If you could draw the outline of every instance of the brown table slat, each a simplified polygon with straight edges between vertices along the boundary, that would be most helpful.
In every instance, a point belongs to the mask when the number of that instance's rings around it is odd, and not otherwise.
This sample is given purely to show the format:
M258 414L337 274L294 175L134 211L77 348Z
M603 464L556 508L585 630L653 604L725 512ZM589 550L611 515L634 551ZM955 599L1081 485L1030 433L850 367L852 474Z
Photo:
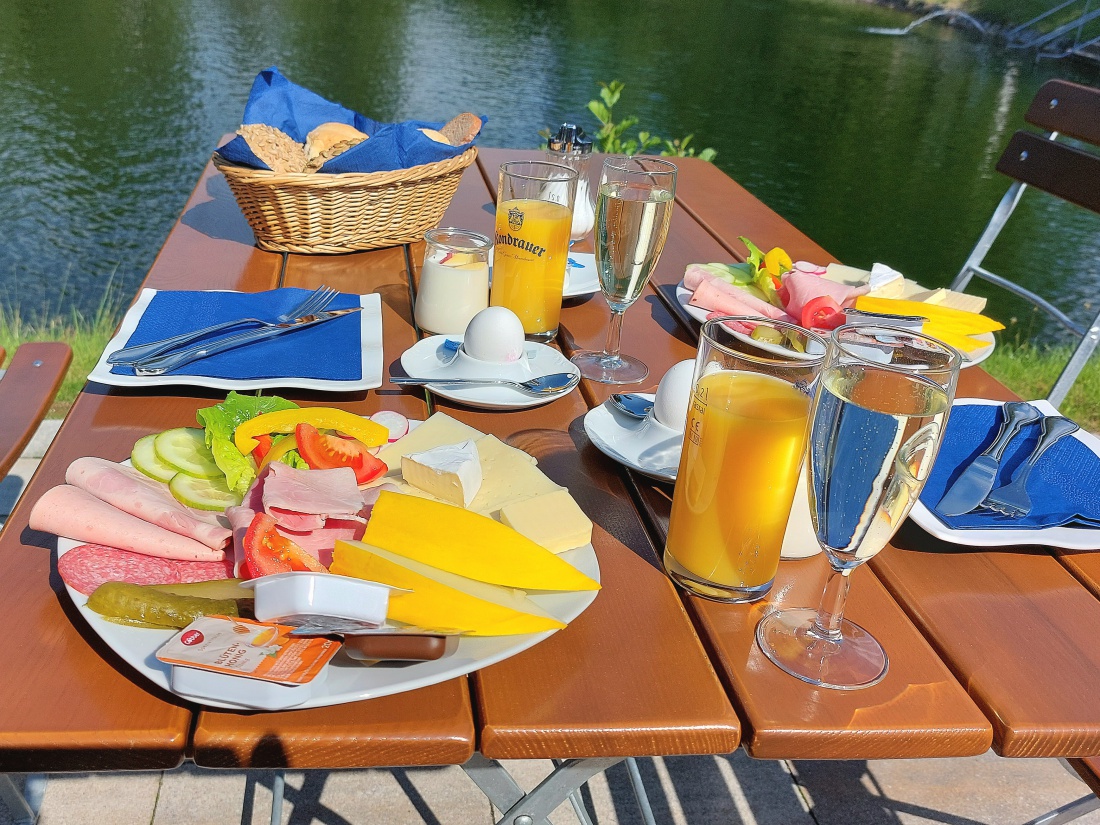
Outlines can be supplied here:
M145 393L91 385L81 394L0 536L0 571L8 598L9 631L0 638L0 655L5 659L5 678L0 684L0 771L148 769L175 767L183 760L192 714L183 701L162 692L134 672L101 643L73 607L56 574L56 538L29 530L27 520L31 506L48 488L63 482L66 466L78 456L96 455L118 460L127 457L137 437L194 420L194 410L209 401L157 393L157 404L150 404ZM224 183L208 166L150 271L144 285L159 288L204 288L266 289L276 285L282 257L253 249L252 236Z
M333 768L396 765L452 764L465 762L474 750L475 732L466 677L405 693L337 706L269 714L256 714L203 710L199 713L193 740L193 757L197 765L212 767L256 767ZM288 255L283 285L313 288L323 283L347 292L377 292L382 296L385 376L402 351L415 341L411 318L407 268L404 247L338 256ZM282 395L301 401L339 406L363 415L388 408L419 420L427 416L424 401L418 394L405 393L387 383L376 391L338 394L280 391Z
M729 752L738 746L739 723L670 583L655 563L654 551L618 475L587 442L579 421L588 408L575 392L549 404L525 410L502 413L473 411L439 398L433 400L437 408L536 455L544 472L569 489L595 524L593 542L600 564L604 588L590 607L567 628L524 653L472 675L481 730L480 750L490 758L529 758ZM491 231L493 215L481 207L492 203L490 191L466 177L442 224Z
M20 345L3 375L4 383L0 383L0 395L3 399L4 413L0 421L0 478L5 477L20 456L46 415L64 379L72 359L72 350L68 344L60 342L30 342Z
M753 642L755 625L771 600L755 607L724 606L691 597L687 602L745 726L744 745L751 754L762 758L869 758L874 757L972 755L988 749L992 733L987 721L874 575L862 574L851 595L851 618L873 629L890 649L894 664L888 678L876 688L848 694L815 690L779 671L765 659ZM689 214L679 208L681 201L702 204L696 213L731 196L741 199L721 219L733 222L740 216L768 216L767 222L758 217L762 244L786 244L817 260L832 260L789 226L710 165L697 162L680 166L690 171L690 184L681 186L668 242L654 276L659 288L677 283L688 263L731 259L726 248ZM623 328L623 351L641 357L651 368L651 376L640 386L652 389L672 363L694 357L697 322L676 323L667 305L649 292L627 313ZM601 347L610 311L600 295L563 311L565 349ZM783 563L774 592L788 604L817 605L827 564L820 558L803 562ZM672 486L627 473L652 526L658 547L663 546ZM600 403L618 387L584 383L584 396L591 404ZM723 224L726 235L746 234L755 239L754 230L738 226L736 234ZM497 162L499 153L483 152L485 164ZM616 468L611 461L602 458L602 466Z

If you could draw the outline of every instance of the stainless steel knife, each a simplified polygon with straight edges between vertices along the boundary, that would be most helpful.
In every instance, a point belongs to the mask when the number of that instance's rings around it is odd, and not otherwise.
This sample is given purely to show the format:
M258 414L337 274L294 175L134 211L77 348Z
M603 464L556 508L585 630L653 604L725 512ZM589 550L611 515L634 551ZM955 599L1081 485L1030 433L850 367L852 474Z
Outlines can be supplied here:
M266 339L298 329L302 329L362 310L362 306L321 312L307 316L290 323L249 331L146 360L132 365L137 376L153 376L161 374L217 353Z
M973 461L947 491L936 507L936 511L945 516L959 516L977 508L993 488L1003 454L1009 443L1026 425L1040 419L1041 413L1029 404L1022 402L1009 402L1003 405L1004 419L997 436L987 449Z

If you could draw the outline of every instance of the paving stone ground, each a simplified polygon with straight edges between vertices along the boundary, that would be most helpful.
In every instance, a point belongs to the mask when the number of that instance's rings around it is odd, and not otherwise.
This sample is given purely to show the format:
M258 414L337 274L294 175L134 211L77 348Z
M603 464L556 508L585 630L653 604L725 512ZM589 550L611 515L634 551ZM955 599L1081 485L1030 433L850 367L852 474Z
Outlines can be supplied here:
M1086 786L1054 760L1004 760L991 753L966 759L847 761L759 761L739 752L727 756L642 759L638 764L657 823L684 825L1021 825L1089 793ZM188 764L169 772L48 775L39 818L40 825L263 825L271 820L273 773L269 771L211 771ZM458 766L434 768L288 773L281 821L286 825L491 825L498 815ZM643 822L624 764L593 779L580 795L595 825L639 825ZM0 483L0 516L7 516L60 424L47 420L9 476ZM508 767L522 787L533 788L552 768L546 761L507 762ZM567 802L551 815L552 825L566 825L579 821ZM1077 825L1100 825L1100 811L1076 820ZM13 817L0 801L0 825L14 825ZM24 777L13 775L17 787L24 788Z

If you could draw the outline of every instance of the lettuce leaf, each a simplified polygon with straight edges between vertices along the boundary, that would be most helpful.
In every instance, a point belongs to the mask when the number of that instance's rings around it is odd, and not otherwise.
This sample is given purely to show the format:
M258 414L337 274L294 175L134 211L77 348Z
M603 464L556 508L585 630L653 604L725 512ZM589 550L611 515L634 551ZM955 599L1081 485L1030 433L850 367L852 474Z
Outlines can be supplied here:
M225 401L214 406L198 410L196 414L198 421L204 428L206 442L218 467L226 475L226 483L229 489L241 495L246 493L256 475L255 465L250 457L240 452L233 442L233 435L237 426L259 415L286 409L296 409L299 405L276 396L247 396L231 391Z

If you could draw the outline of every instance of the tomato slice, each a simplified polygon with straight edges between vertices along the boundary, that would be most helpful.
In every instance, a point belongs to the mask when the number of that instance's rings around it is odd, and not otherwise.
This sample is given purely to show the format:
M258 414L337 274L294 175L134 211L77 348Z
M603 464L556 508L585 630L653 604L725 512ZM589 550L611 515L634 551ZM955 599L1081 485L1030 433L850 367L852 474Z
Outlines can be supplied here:
M831 297L823 295L814 298L807 302L802 309L800 321L803 327L811 329L832 329L843 324L844 316L842 308Z
M273 440L270 434L263 434L256 437L257 445L253 450L252 455L257 464L261 464L268 453L271 449Z
M290 540L277 532L274 518L262 512L256 514L246 532L244 543L245 563L251 578L293 571L328 572L324 566Z
M388 468L386 463L371 455L367 446L358 440L323 434L309 423L299 423L294 431L300 455L312 469L332 469L342 467L350 467L355 473L357 483L361 485L377 479L386 473Z

